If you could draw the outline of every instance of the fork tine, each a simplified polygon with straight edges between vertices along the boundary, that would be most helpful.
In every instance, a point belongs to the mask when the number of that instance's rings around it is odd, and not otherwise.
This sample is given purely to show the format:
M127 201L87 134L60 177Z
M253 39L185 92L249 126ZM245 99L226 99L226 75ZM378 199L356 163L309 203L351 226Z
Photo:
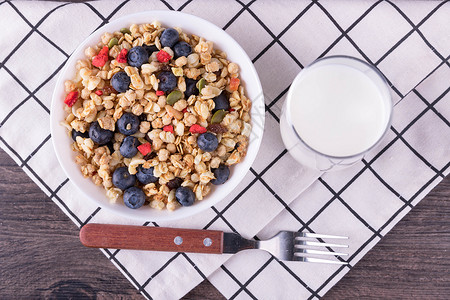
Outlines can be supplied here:
M335 255L341 256L345 256L349 255L346 253L342 253L330 251L323 251L319 250L309 249L300 248L299 250L295 250L294 255L297 253L301 254L302 253L311 254L326 255L330 255L337 256Z
M332 260L323 259L307 257L298 256L294 256L294 261L309 262L320 263L335 264L342 265L346 265L349 263L345 262L338 261Z
M348 239L348 237L342 236L328 235L312 233L300 232L298 232L294 235L297 237L315 238L319 238L336 239Z
M347 248L348 248L348 245L336 244L326 243L310 241L299 240L298 238L295 238L295 243L296 241L295 247L300 248L302 248L299 246L313 246L328 247Z

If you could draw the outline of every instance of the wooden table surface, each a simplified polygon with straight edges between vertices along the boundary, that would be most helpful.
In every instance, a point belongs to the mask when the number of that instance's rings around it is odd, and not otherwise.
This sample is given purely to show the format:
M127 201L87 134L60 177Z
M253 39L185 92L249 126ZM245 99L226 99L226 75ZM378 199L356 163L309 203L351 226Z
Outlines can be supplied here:
M83 247L78 240L78 229L72 222L32 181L13 161L6 153L0 149L0 299L26 299L35 298L58 299L62 298L89 299L144 299L132 285L100 251ZM326 294L325 299L363 298L371 297L395 299L448 299L450 292L450 193L450 178L447 177L426 197L334 287ZM182 299L222 299L221 294L206 280L190 292Z

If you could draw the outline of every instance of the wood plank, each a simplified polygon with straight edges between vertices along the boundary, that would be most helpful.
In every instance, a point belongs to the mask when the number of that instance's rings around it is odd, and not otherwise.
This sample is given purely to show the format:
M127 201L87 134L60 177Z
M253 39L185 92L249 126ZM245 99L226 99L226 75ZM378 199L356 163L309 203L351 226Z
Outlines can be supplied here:
M327 293L324 299L334 299L363 298L373 297L388 299L447 299L450 292L450 241L450 177L447 177L436 187L408 214L340 281Z

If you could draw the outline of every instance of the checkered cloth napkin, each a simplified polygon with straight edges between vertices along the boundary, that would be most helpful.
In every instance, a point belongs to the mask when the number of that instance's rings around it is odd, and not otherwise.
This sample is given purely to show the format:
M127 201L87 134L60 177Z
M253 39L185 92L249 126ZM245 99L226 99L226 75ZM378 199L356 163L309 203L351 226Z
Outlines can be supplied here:
M0 44L0 145L65 213L80 227L89 222L106 223L139 224L107 213L83 198L59 167L50 141L49 116L50 99L58 74L72 51L95 29L111 20L130 13L154 9L173 9L200 16L223 28L243 46L258 70L266 97L266 125L260 153L247 176L228 198L200 215L170 223L147 222L139 225L215 229L236 232L248 238L265 239L280 230L296 230L349 236L348 266L283 262L262 251L245 251L233 256L134 251L102 249L105 254L146 298L169 299L181 297L205 279L210 280L227 298L280 299L319 298L343 276L415 205L449 172L450 158L450 35L450 3L427 1L265 1L218 1L213 4L205 0L175 1L149 1L100 1L76 4L56 2L0 1L0 25L3 29ZM390 84L395 105L392 127L382 144L359 163L343 171L323 174L303 168L294 161L283 147L278 128L280 111L291 81L303 67L319 57L337 54L352 55L373 64L384 74Z

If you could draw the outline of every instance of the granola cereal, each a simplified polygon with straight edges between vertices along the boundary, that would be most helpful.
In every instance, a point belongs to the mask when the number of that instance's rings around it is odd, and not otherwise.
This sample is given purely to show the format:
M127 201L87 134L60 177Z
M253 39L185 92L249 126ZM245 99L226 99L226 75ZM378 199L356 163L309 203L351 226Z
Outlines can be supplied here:
M112 33L104 33L97 45L85 49L85 59L77 61L75 78L64 82L66 96L64 100L66 115L62 125L69 129L74 141L72 147L77 154L75 160L84 176L89 177L97 185L103 186L111 202L122 202L130 208L138 208L145 205L151 208L173 210L207 198L212 186L225 183L230 175L229 167L238 163L246 155L251 129L250 111L251 103L239 78L240 67L227 59L226 53L214 48L214 43L196 35L189 35L180 28L164 28L158 21L147 24L135 24Z

